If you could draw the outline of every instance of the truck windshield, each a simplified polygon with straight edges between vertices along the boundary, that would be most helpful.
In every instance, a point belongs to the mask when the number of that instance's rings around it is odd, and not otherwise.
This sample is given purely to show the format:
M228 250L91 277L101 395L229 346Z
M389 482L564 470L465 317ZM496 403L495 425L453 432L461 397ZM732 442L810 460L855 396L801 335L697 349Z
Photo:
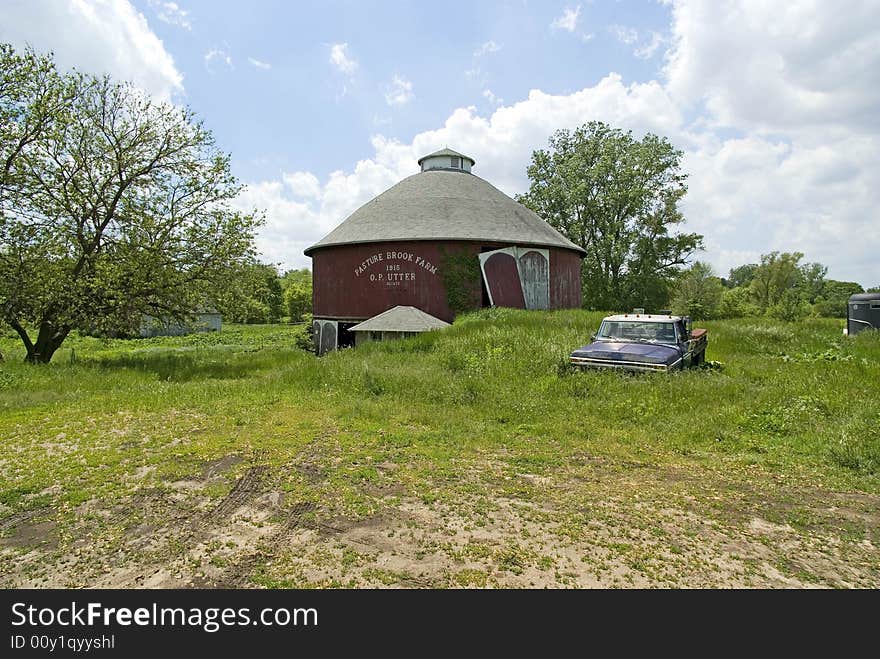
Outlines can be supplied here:
M622 321L603 321L597 334L599 339L615 339L629 341L642 341L664 343L676 343L674 323L656 322Z

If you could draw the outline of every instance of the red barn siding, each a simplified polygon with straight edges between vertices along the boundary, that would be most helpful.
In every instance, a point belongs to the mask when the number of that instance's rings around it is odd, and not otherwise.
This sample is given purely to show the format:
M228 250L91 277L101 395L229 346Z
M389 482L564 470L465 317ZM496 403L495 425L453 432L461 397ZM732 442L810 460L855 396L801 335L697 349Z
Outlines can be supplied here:
M367 319L397 305L413 306L450 323L453 318L447 303L441 272L442 253L438 244L431 242L390 242L366 244L335 246L313 252L313 313L315 317L345 319Z
M512 243L410 241L331 246L313 251L313 313L315 318L347 320L365 320L397 305L413 306L447 322L452 322L454 318L448 306L442 276L443 252L451 254L466 250L476 256L481 250L508 247ZM581 305L581 259L578 252L550 247L550 308L575 308ZM473 283L474 300L479 300L481 295L481 281L479 277Z
M550 309L580 308L582 302L581 255L571 250L557 249L550 249Z

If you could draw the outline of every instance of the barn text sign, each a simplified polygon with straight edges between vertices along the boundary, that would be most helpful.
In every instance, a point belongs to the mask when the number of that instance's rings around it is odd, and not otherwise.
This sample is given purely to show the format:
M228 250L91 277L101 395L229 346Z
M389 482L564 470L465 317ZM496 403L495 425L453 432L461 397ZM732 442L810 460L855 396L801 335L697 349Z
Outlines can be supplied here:
M438 267L426 259L412 252L390 250L375 253L368 257L353 270L356 278L369 276L369 281L392 286L399 285L403 282L415 282L418 274L425 273L432 275L437 275Z

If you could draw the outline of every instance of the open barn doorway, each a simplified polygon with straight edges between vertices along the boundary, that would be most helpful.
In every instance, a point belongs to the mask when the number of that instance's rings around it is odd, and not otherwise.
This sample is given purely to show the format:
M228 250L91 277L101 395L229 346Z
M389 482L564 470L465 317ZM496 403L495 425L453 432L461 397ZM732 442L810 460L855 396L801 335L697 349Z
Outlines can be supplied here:
M339 322L338 327L338 339L337 348L355 347L356 334L350 331L350 328L358 324L358 322Z

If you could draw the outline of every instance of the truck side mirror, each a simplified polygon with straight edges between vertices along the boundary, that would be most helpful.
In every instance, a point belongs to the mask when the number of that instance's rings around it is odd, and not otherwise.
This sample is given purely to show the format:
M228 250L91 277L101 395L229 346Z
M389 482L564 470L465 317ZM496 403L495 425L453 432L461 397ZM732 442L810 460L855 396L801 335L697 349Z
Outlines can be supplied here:
M592 334L590 337L590 340L593 342L597 341L596 340L596 334Z

